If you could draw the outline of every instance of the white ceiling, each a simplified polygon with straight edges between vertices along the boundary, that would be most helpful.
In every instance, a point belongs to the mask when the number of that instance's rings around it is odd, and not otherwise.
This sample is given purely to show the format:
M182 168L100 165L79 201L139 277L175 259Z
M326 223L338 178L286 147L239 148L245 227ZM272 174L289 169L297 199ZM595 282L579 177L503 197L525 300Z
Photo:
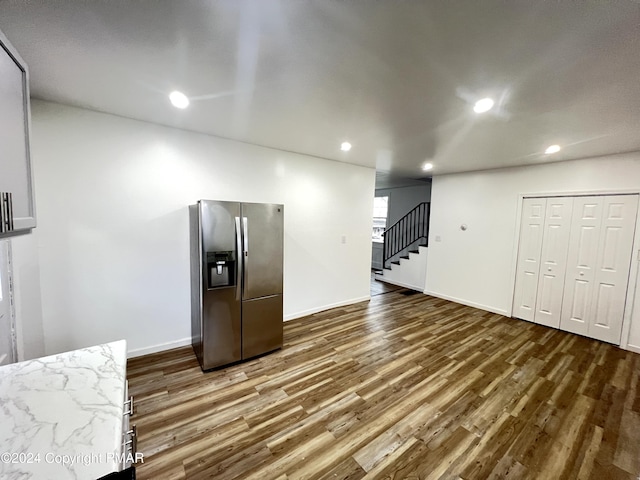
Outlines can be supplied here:
M30 1L0 0L0 27L29 65L34 97L295 152L377 168L388 176L425 177L420 165L430 160L437 174L588 157L640 150L640 2L635 0L450 0L446 1L284 0L146 0L66 0ZM191 97L191 107L182 111L171 107L166 95L176 88ZM473 101L485 96L495 97L498 107L482 116L472 112ZM543 150L553 142L564 146L559 154L545 157ZM338 148L343 139L351 142L354 148L346 154Z

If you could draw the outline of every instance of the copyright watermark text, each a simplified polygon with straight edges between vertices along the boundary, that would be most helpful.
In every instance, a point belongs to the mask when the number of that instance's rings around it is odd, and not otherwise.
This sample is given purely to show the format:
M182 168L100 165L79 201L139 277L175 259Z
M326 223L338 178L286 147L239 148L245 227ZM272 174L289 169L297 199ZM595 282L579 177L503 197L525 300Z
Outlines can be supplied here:
M72 455L64 454L58 454L50 452L45 453L21 452L2 452L0 455L0 463L9 464L37 464L41 463L50 464L59 464L67 466L77 465L81 464L86 466L99 463L125 463L144 463L144 454L138 451L134 454L130 452L124 453L111 452L105 453L79 454Z

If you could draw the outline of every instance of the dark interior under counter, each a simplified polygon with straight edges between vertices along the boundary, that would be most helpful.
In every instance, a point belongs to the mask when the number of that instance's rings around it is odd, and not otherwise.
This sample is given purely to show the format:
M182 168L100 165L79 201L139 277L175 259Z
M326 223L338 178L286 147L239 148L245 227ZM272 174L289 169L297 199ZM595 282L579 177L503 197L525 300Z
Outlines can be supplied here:
M128 468L119 472L114 472L102 477L96 480L135 480L136 477L135 472L135 468L132 466Z

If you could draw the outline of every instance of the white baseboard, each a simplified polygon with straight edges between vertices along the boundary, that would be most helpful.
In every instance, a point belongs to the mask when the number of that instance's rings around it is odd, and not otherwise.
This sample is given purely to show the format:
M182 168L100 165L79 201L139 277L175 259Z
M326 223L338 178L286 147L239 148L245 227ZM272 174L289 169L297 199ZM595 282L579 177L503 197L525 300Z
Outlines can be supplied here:
M284 321L289 321L294 319L304 317L316 313L334 308L345 306L361 302L368 301L372 298L369 294L365 296L356 298L344 301L313 308L308 310L297 312L290 314L284 316Z
M388 279L381 275L376 275L376 280L395 285L414 290L418 291L422 291L423 287L421 286L413 285L399 281L393 280Z
M640 347L631 345L627 345L626 348L626 350L633 352L638 353L640 354Z
M510 316L506 310L480 304L466 300L453 297L435 292L424 290L424 294L451 301L457 303L472 307L506 316Z
M132 350L127 353L127 358L132 358L149 354L156 353L163 351L181 347L191 345L191 337L190 337L179 340L165 343L143 348Z

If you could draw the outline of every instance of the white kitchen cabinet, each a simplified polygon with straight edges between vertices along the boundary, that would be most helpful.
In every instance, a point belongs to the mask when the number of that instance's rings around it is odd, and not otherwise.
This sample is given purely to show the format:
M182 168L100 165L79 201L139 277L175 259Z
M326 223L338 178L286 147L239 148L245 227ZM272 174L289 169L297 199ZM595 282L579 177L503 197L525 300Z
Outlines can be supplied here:
M29 137L30 125L29 80L27 65L0 30L0 237L6 236L28 230L36 226Z

